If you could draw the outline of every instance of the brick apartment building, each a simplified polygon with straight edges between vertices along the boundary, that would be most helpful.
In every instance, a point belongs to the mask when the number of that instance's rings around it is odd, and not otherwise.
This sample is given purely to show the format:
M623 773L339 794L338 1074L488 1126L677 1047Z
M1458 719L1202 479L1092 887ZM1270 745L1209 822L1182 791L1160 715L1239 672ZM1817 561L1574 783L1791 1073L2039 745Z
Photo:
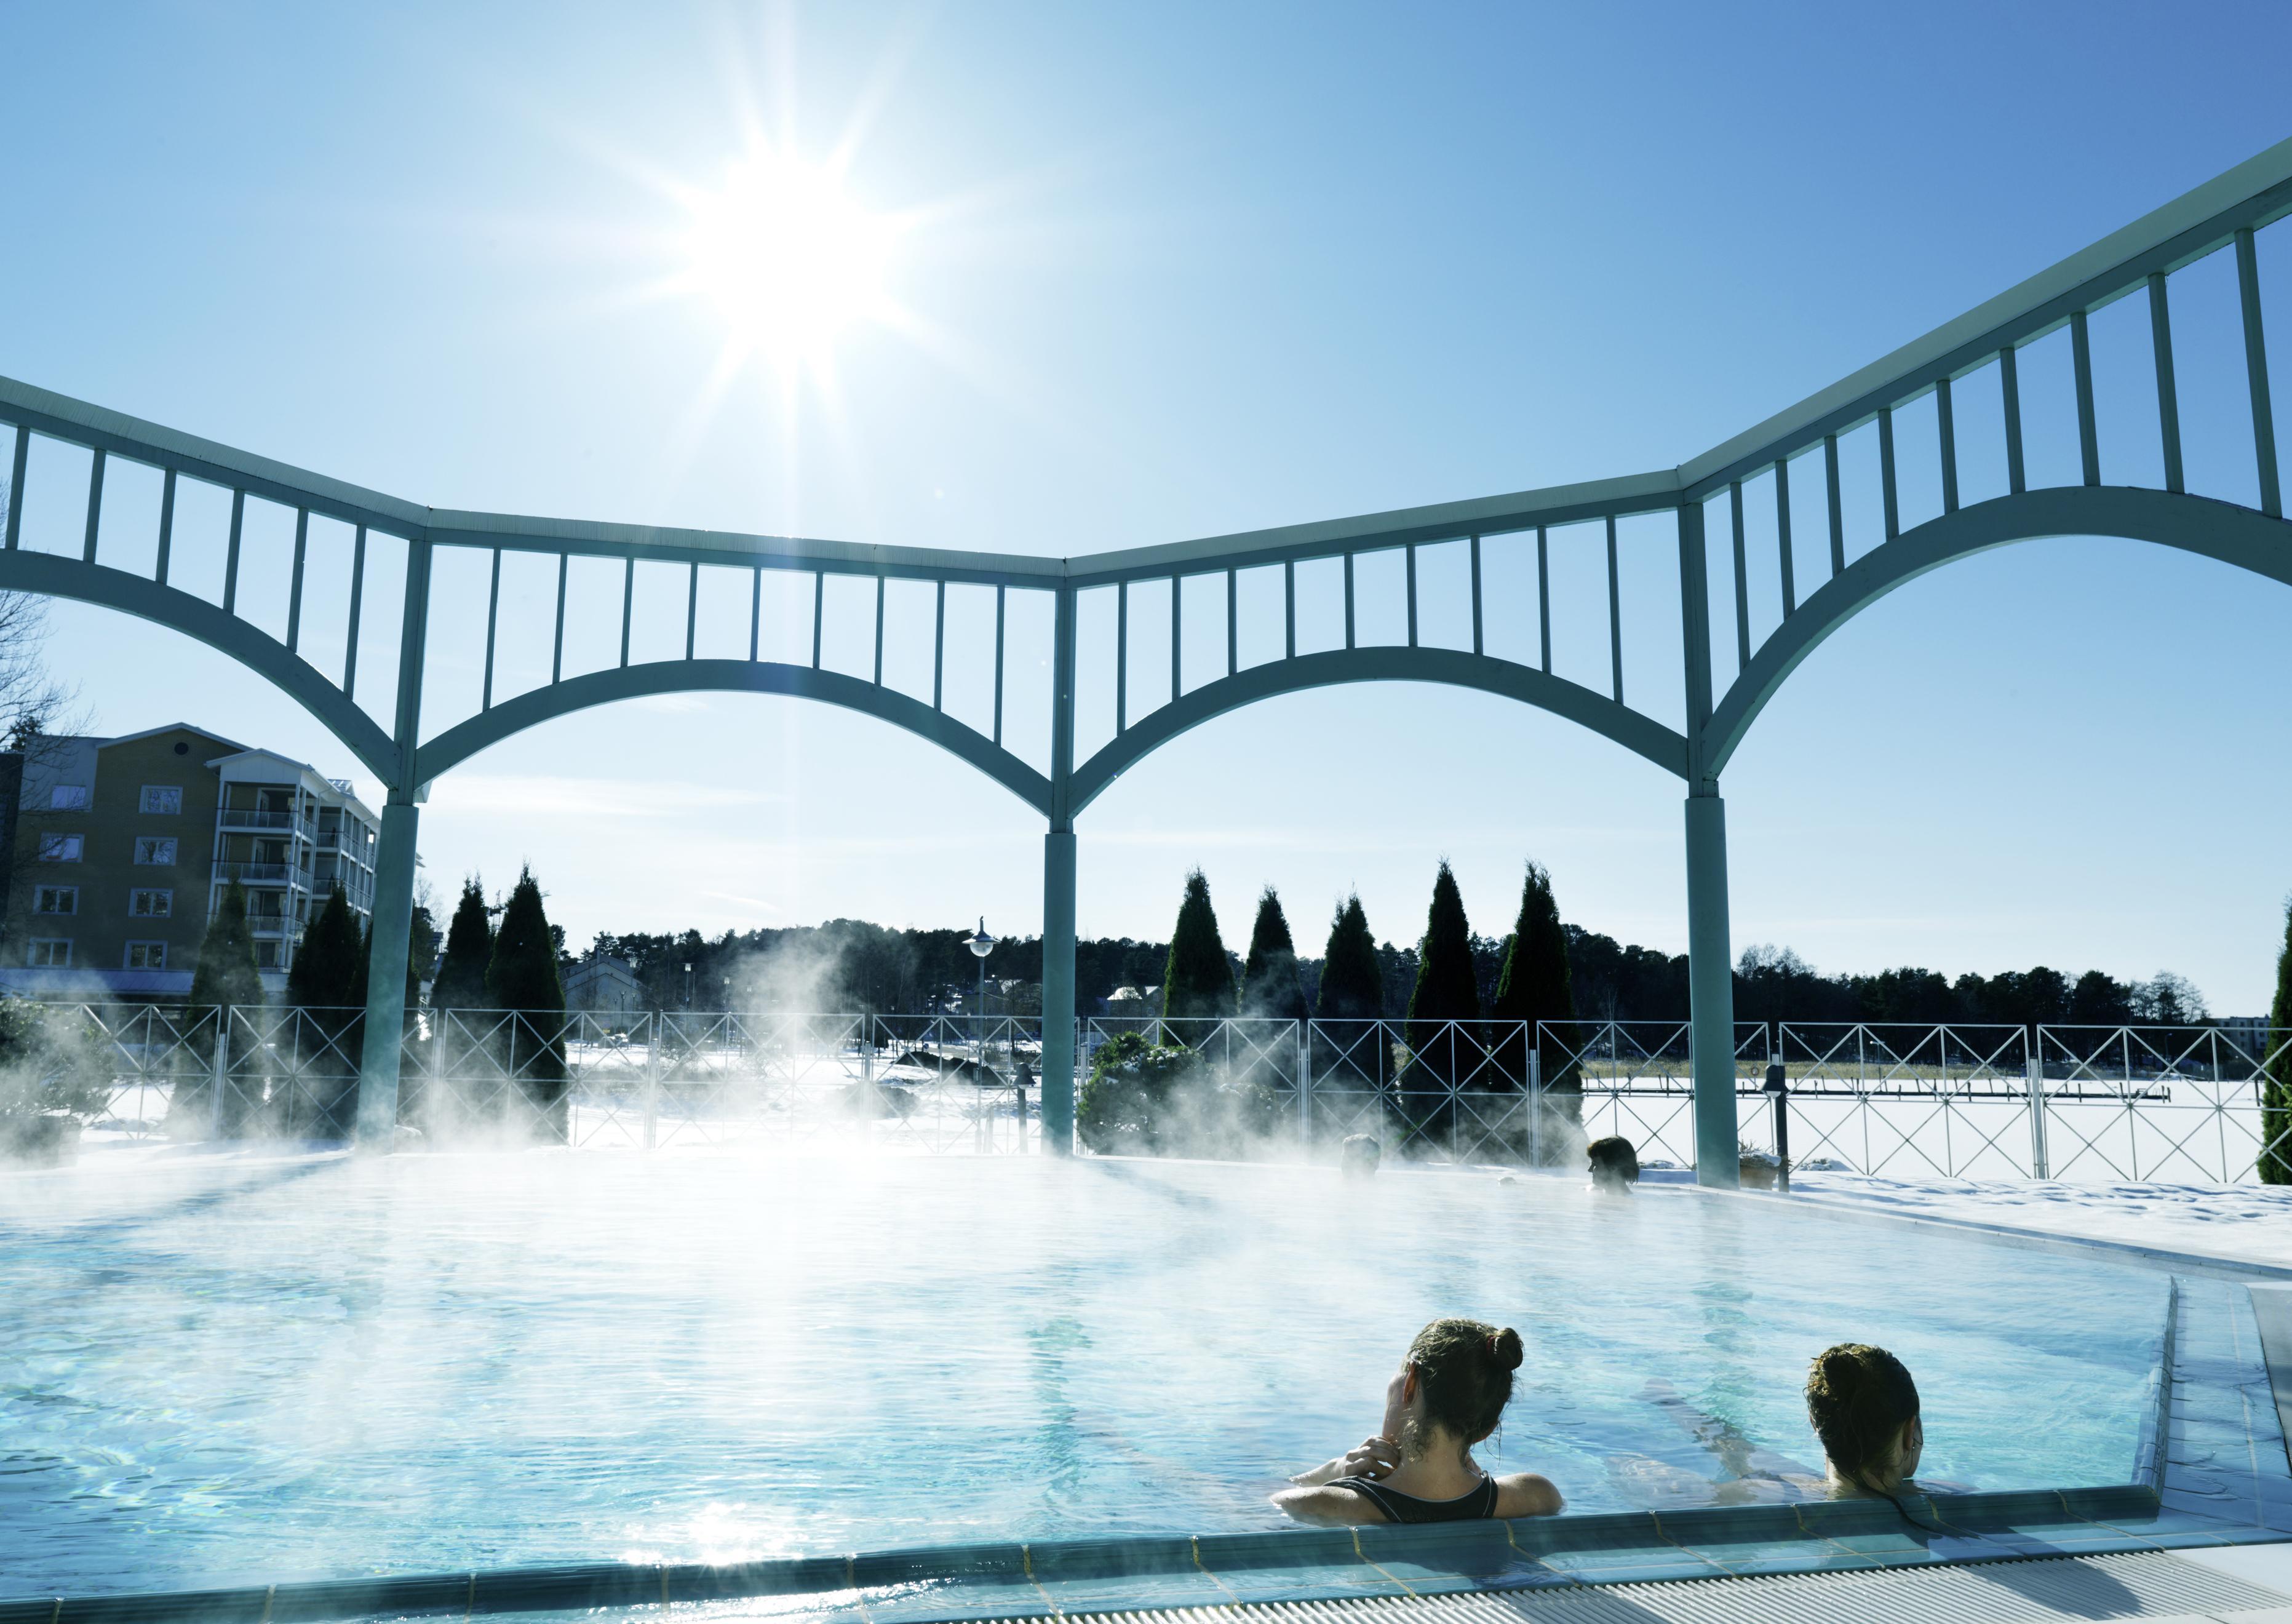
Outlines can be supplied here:
M186 996L212 910L233 877L245 887L258 964L269 989L280 990L302 930L338 879L361 926L371 911L378 820L342 780L327 780L309 765L181 723L118 738L61 737L0 759L0 793L6 796L0 841L13 858L0 882L0 991L167 999Z

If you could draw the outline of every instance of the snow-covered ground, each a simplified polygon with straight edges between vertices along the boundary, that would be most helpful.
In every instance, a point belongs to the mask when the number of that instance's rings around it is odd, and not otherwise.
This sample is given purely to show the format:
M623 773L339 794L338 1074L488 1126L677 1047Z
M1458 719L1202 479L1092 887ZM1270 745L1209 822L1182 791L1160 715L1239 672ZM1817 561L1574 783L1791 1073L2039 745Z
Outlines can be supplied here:
M2031 1181L1893 1180L1834 1172L1803 1172L1793 1176L1794 1191L1805 1195L1849 1200L1905 1214L1976 1222L2292 1268L2292 1186L2094 1184Z

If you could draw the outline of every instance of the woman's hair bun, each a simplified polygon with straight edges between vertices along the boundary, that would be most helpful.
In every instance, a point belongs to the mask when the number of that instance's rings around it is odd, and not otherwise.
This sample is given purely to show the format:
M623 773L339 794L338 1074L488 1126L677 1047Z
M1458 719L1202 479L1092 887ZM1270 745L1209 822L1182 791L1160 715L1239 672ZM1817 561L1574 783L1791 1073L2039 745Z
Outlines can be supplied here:
M1518 1369L1523 1361L1523 1345L1516 1330L1505 1328L1494 1333L1489 1339L1489 1352L1499 1368L1508 1371Z

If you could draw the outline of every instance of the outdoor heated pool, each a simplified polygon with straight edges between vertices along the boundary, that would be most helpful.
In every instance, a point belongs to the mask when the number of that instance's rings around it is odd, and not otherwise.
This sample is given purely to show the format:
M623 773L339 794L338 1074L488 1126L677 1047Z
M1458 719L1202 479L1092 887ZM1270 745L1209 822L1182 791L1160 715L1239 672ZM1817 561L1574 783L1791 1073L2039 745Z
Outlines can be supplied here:
M1529 1353L1491 1466L1548 1473L1579 1512L1707 1502L1723 1466L1660 1400L1666 1390L1768 1450L1819 1464L1796 1393L1810 1354L1837 1339L1879 1341L1902 1354L1921 1383L1928 1442L1923 1475L1986 1489L2125 1483L2132 1477L2167 1291L2164 1275L2130 1265L1672 1187L1596 1203L1571 1179L1392 1171L1365 1188L1316 1170L1109 1161L748 1159L536 1152L238 1162L184 1159L0 1177L0 1595L130 1590L577 1560L710 1561L1108 1532L1231 1532L1279 1527L1265 1499L1283 1477L1373 1431L1384 1380L1423 1321L1463 1313L1518 1326Z

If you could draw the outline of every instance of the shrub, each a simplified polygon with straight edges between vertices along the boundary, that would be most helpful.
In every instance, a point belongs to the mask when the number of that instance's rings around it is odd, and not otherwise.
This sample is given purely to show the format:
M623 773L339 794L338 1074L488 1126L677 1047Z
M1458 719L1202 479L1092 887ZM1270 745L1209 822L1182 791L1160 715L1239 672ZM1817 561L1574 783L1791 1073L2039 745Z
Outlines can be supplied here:
M76 1011L44 1006L17 999L0 1000L0 1136L36 1119L61 1115L84 1122L103 1113L109 1102L114 1077L106 1038L92 1022Z
M1223 1076L1214 1061L1182 1045L1150 1044L1142 1034L1122 1034L1098 1049L1077 1102L1077 1130L1085 1147L1096 1153L1231 1157L1241 1155L1249 1141L1271 1130L1279 1107L1274 1091L1259 1081Z

